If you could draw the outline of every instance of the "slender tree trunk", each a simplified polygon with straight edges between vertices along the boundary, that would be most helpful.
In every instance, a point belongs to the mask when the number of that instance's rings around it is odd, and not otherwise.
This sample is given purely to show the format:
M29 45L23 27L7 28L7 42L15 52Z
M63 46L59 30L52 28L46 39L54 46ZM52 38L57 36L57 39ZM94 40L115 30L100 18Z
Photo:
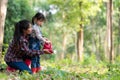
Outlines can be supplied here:
M0 58L2 55L2 47L3 43L4 31L4 27L5 19L6 15L7 5L8 0L0 0Z
M112 52L113 52L112 38L112 0L109 0L107 3L107 54L109 54L109 60L111 64L113 61L113 56L114 56Z
M74 46L75 44L74 49L75 47L74 52L77 53L77 34L76 33L72 33L74 34ZM72 61L77 60L76 56L77 55L73 54L71 56Z
M100 50L101 40L100 34L100 30L99 29L98 38L98 60L101 60Z
M95 40L94 41L96 51L95 49L95 51L97 60L100 60L100 49L99 51L100 47L100 35L96 32L94 34L95 36L94 37L98 38ZM98 36L99 37L97 37L97 36Z
M92 43L93 43L92 46L93 46L92 49L92 54L93 52L96 56L96 59L99 60L100 60L100 34L96 33L99 31L97 30L98 31L92 30L92 36L93 34ZM94 30L95 26L95 21L94 20L96 19L92 18L91 21L92 27ZM98 37L98 35L99 35L99 36Z
M77 32L77 59L78 59L78 61L81 61L82 62L83 61L83 24L78 25L80 26L80 30ZM80 11L82 9L82 1L79 2L79 8L80 8ZM82 15L80 15L80 19L81 19L81 21L83 21L83 16ZM81 13L82 14L82 13Z
M118 42L118 52L117 52L119 55L120 51L120 13L118 17L119 17L119 26L118 30L119 30ZM120 6L119 8L119 14L120 12Z
M104 43L104 47L105 59L108 60L108 57L109 55L107 51L107 32L109 31L106 30L105 40Z
M67 34L65 32L63 35L63 39L62 48L61 59L64 59L65 55L66 49L67 38Z
M83 27L81 23L80 27L80 31L78 32L77 33L77 56L79 61L83 61Z
M93 29L91 29L92 31L92 37L93 35L92 42L92 47L93 45L90 55L93 55L91 54L96 53L97 47L96 46L96 42L95 37L96 39L95 35L96 37L95 33L95 29L94 31L95 25L95 23L94 18L91 18L91 22L92 26Z
M96 49L96 43L95 39L94 35L95 36L93 31L92 35L93 33L92 44L92 50L90 54L91 56L93 53L97 53L96 52L97 47Z
M62 48L61 59L64 59L66 50L67 37L67 36L66 32L64 28L64 25L63 28L63 37ZM66 17L66 15L64 11L62 13L62 19L64 20Z

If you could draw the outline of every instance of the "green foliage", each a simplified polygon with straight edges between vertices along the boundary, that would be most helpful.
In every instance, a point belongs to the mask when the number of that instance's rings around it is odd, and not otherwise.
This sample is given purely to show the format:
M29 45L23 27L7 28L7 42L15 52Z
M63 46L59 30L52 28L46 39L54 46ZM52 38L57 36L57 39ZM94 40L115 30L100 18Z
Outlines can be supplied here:
M7 80L8 79L6 74L4 73L0 73L0 80Z
M85 65L89 64L93 64L97 63L96 57L93 53L89 58L89 56L85 56L85 58L83 64L83 65L87 64Z
M5 25L5 29L4 33L5 31L4 35L5 33L4 42L6 44L8 44L11 40L13 36L14 28L14 24L20 20L23 19L28 19L30 22L33 15L33 13L34 13L30 3L28 0L8 0L8 5L6 18Z
M57 5L59 9L60 9L58 13L59 13L60 18L65 22L65 24L69 25L70 26L66 26L68 29L73 31L74 29L78 31L80 28L79 29L79 24L81 24L86 25L84 24L88 23L89 19L88 18L89 16L93 16L97 14L95 13L99 10L99 6L101 3L99 2L95 4L94 1L84 0L75 0L77 1L73 0L68 1L70 0L62 1L60 1L52 0L51 3Z
M3 44L3 48L2 55L3 57L7 51L9 45L7 44Z

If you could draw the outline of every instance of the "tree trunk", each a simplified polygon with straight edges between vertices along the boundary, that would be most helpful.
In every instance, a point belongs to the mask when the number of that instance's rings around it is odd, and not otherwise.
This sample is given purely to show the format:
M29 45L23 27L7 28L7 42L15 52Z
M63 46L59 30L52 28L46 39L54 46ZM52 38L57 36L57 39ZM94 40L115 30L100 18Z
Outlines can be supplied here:
M119 19L119 29L118 27L119 32L118 41L118 49L117 52L118 50L117 54L119 54L120 52L120 14L118 15ZM120 12L120 6L119 8L119 14Z
M98 38L94 40L95 48L96 59L99 61L101 56L100 55L100 34L96 32L94 33L94 37Z
M2 47L3 43L4 31L4 27L5 19L6 15L7 5L8 0L0 0L0 58L2 55Z
M109 60L111 64L113 61L113 55L114 57L113 52L112 38L112 0L109 0L107 3L107 53L109 56Z
M81 23L80 25L80 29L77 33L77 57L79 61L83 61L83 27Z
M63 36L63 40L62 47L61 59L64 59L66 50L67 37L67 36L65 32L64 32Z

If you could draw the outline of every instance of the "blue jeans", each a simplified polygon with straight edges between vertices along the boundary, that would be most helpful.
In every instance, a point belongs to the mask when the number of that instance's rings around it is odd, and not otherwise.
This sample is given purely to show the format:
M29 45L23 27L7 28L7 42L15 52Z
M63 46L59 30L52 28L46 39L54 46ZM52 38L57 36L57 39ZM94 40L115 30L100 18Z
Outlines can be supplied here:
M30 37L29 40L29 48L32 50L40 50L40 45L41 47L40 42L38 39ZM31 68L35 68L40 67L40 56L35 56L31 58Z
M31 75L32 73L32 72L30 68L22 61L20 62L6 62L7 65L18 70L23 71L28 71Z
M36 56L32 58L31 61L31 68L36 68L40 67L40 57L38 56Z

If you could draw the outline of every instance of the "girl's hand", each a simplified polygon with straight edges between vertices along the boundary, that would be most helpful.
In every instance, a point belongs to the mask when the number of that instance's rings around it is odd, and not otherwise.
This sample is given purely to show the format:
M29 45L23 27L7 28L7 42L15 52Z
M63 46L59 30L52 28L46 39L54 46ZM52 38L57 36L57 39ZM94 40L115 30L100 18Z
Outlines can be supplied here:
M46 54L50 54L50 53L47 49L43 49L44 53Z
M44 41L47 43L51 43L51 41L47 40L48 41Z
M44 38L45 40L49 40L45 37Z

